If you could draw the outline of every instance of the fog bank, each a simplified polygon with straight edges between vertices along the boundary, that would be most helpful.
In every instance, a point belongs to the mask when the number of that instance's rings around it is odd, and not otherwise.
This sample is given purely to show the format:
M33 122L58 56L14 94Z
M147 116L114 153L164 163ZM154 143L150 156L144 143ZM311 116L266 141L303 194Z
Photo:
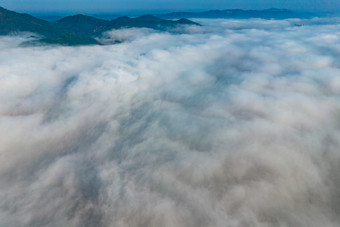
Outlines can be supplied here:
M160 33L146 29L131 29L109 32L104 37L106 41L121 39L127 42L109 46L71 47L20 47L26 37L0 37L0 226L31 226L198 227L291 226L302 227L339 226L340 220L340 99L340 26L335 19L309 20L198 20L204 27L187 27L186 34Z

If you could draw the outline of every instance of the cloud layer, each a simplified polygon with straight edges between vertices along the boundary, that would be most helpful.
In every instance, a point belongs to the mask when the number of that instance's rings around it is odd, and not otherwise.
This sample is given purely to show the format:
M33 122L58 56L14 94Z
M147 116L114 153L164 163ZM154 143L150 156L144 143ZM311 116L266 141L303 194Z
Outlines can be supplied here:
M340 207L340 143L340 49L338 45L340 38L340 27L333 19L328 22L315 19L308 21L286 20L282 21L250 20L202 20L204 28L190 27L187 34L159 33L143 29L124 30L105 34L106 40L121 38L128 41L121 44L109 46L75 47L19 47L24 37L0 37L0 226L87 226L144 227L273 226L297 226L301 227L338 226ZM299 23L307 26L294 26Z

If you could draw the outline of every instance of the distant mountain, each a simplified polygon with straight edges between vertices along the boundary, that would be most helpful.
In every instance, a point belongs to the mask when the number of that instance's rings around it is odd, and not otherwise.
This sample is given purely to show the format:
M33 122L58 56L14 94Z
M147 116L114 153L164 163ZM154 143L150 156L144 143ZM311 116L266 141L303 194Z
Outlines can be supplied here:
M166 30L170 28L173 28L179 25L200 25L187 19L173 20L168 20L159 18L151 15L147 15L135 18L124 17L120 17L111 21L99 19L97 18L80 14L63 18L55 22L50 22L25 14L17 13L0 7L0 35L6 35L21 32L30 32L38 34L44 37L39 41L49 44L74 45L88 45L99 44L94 38L99 36L104 32L114 29L138 27L152 28L158 30Z
M135 18L126 17L119 17L115 19L110 21L99 19L93 17L82 15L77 15L73 16L69 16L57 21L57 25L58 25L67 30L72 34L77 35L93 36L97 36L106 31L114 29L126 28L139 27L149 28L157 30L166 30L170 28L173 28L179 25L200 25L192 21L186 19L174 20L176 21L170 20L161 19L152 15L146 15Z
M149 28L157 30L166 30L170 28L173 28L179 25L199 25L199 24L192 21L186 19L182 19L173 21L174 20L169 20L161 19L152 15L146 15L135 18L123 17L120 17L114 20L112 20L109 26L110 29L117 29L125 27L129 28L134 27L142 27Z
M247 10L235 9L217 10L213 10L202 12L175 12L166 14L158 15L159 17L167 19L182 18L229 18L242 19L252 18L275 19L299 18L306 18L313 17L313 15L309 13L305 13L290 11L291 10L271 8L266 10Z

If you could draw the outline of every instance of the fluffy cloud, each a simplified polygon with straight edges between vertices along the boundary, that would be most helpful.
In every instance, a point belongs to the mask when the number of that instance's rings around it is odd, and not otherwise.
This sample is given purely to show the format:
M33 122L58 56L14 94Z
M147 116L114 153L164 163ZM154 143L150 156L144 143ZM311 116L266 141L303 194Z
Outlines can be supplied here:
M340 207L340 152L340 74L339 49L340 26L335 23L314 19L302 22L307 26L295 26L298 20L199 20L206 26L189 28L187 34L160 33L143 29L123 30L105 34L107 42L120 38L128 41L118 45L83 47L20 47L23 37L0 37L0 226L174 226L178 227L217 226L338 226Z

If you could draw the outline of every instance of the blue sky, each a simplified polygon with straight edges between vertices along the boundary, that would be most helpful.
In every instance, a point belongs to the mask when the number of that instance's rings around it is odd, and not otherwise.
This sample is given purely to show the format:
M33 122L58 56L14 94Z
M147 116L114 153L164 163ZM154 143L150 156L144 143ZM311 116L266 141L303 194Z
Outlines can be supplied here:
M152 11L177 10L194 10L217 9L235 8L250 9L261 9L274 7L277 8L283 8L306 11L340 11L340 0L259 0L0 0L0 5L7 8L14 10L32 12L113 12L142 11L150 10Z

